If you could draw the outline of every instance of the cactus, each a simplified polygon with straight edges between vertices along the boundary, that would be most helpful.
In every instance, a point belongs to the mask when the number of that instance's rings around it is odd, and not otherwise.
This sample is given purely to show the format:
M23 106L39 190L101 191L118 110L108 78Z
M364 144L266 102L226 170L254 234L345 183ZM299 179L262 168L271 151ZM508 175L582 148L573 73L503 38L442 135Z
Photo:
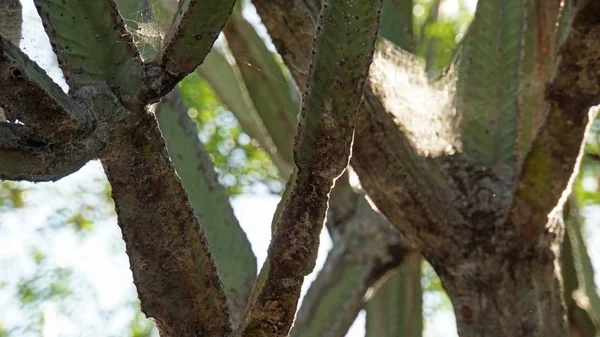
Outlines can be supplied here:
M424 39L415 39L409 1L325 0L253 0L302 95L302 104L286 71L232 1L190 0L157 4L174 10L170 25L165 24L170 14L151 13L151 2L128 1L38 0L34 1L70 89L66 94L12 43L0 37L0 179L42 181L61 179L92 159L100 159L109 180L142 311L155 320L162 336L342 336L361 309L367 308L367 335L421 335L420 252L439 274L454 305L460 336L563 336L566 332L555 260L562 224L547 221L550 211L563 203L562 192L568 191L589 118L586 111L600 100L597 74L597 24L598 2L520 1L480 1L473 21L447 77L432 85L425 73L432 61L424 67L406 51L424 50ZM234 214L175 85L194 70L206 78L249 135L268 151L283 175L291 176L274 218L269 257L256 278L256 260ZM579 325L593 331L598 324L599 303L590 262L579 226L570 224L563 266L577 275L566 279L567 295L585 293L589 307L568 296L567 304ZM314 269L319 235L325 222L335 244L299 312L292 330L304 277ZM146 10L149 20L156 15L165 37L155 52L146 50L147 41L137 39L138 23L126 24L133 11ZM369 206L361 192L354 191L343 174L350 159L367 194L385 218ZM211 48L222 30L229 50ZM384 39L376 43L381 18ZM416 96L431 98L420 107ZM236 64L227 61L229 51Z

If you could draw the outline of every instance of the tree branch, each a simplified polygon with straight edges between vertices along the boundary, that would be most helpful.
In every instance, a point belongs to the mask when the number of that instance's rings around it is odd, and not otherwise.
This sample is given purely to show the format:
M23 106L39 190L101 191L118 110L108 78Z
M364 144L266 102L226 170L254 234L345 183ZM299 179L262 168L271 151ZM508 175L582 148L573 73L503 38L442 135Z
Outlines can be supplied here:
M240 226L230 205L228 196L224 188L219 184L213 164L203 145L198 138L198 132L195 122L191 120L187 114L187 109L178 90L174 90L162 100L156 109L156 114L162 133L165 138L170 156L186 190L190 202L205 234L226 292L231 313L232 325L237 326L241 318L248 299L253 282L256 277L256 260L246 235Z
M312 66L314 76L310 88L306 94L294 150L294 157L297 168L297 175L288 201L285 206L272 239L268 254L269 270L264 285L239 330L241 336L286 336L293 320L303 279L314 267L318 246L318 240L326 212L328 195L334 180L347 166L356 115L374 47L382 2L354 1L351 5L343 0L334 0L329 2L324 2L313 51L315 56ZM353 34L353 39L348 39L349 34Z
M101 160L111 184L119 222L126 245L135 284L137 288L143 312L148 316L155 318L162 337L227 336L231 331L226 298L202 229L198 223L183 187L170 160L156 120L151 113L135 113L125 127L115 130L110 148L103 153Z
M66 6L63 0L34 0L35 4L61 68L71 91L75 91L85 86L102 85L106 83L125 105L139 107L139 103L135 100L139 86L142 81L142 63L132 37L125 27L114 0L100 0L96 1L78 0L71 0Z
M0 36L0 85L3 89L0 95L0 107L4 108L5 118L10 122L18 121L26 126L40 138L48 142L65 142L73 138L88 134L94 129L96 122L92 112L85 104L70 99L47 75L36 63L32 61L17 47Z
M152 103L157 101L172 90L180 80L200 66L212 48L214 43L233 9L236 0L181 0L166 36L164 46L155 60L145 63L144 77L146 85L139 91L137 99L142 102Z
M387 107L398 113L406 112L406 98L422 97L421 92L414 96L414 81L427 85L426 76L419 74L424 71L416 66L416 62L406 54L398 56L399 51L395 50L390 43L382 43L377 46L378 53L383 56L374 62L380 62L381 67L378 79L369 78L359 113L353 148L352 164L359 174L362 183L369 195L393 224L401 224L403 232L411 242L430 243L431 247L439 247L439 241L431 241L430 230L421 230L431 226L429 216L439 214L436 232L446 231L445 216L438 211L448 209L447 205L452 197L450 188L431 191L431 177L442 186L447 186L447 180L433 161L421 158L408 138L401 133L394 121L396 116L386 112ZM316 13L312 9L317 1L278 1L252 0L256 7L286 65L287 65L299 88L305 88L310 46L306 33L313 29ZM389 62L397 75L393 78L385 76L384 63L388 54L395 55L394 60ZM402 82L404 91L398 89L394 81L399 78L409 83ZM430 202L429 195L437 206L426 207L424 202ZM402 97L396 101L389 100L394 97ZM440 236L450 240L452 236ZM442 147L449 145L445 140ZM437 100L435 96L429 103ZM380 205L380 200L387 202ZM392 64L400 61L400 65ZM434 208L435 212L427 211ZM445 206L438 209L440 204ZM409 109L416 109L410 105Z
M379 214L372 209L364 197L354 192L348 183L347 176L343 175L336 181L336 185L332 191L328 216L327 226L334 242L324 266L309 289L298 312L291 334L291 337L344 336L367 300L367 293L372 292L381 279L403 261L408 248L404 238Z
M458 199L455 190L435 158L453 150L452 136L445 128L449 124L440 110L417 104L443 104L434 90L430 89L422 66L417 64L412 56L387 41L379 43L373 62L362 108L357 124L356 135L351 163L361 179L361 183L374 203L389 220L400 229L410 242L418 245L421 249L434 251L457 241L460 235L448 224L453 221L460 222L463 217L450 206Z
M161 64L167 72L181 79L198 67L209 52L234 7L235 0L181 0L166 38L165 46L158 57Z
M68 143L48 144L24 126L5 122L0 122L0 168L0 180L24 180L36 182L49 181L54 181L64 177L76 171L88 162L98 156L103 147L101 143L91 139L73 141Z
M310 53L320 5L315 5L316 1L296 0L252 0L252 1L268 31L271 38L277 49L290 71L298 86L301 93L306 91L311 59Z
M600 3L596 1L578 1L577 7L570 32L559 51L560 58L554 78L546 91L546 99L549 104L547 115L543 124L534 140L530 151L525 158L523 167L517 183L515 195L510 208L509 220L526 242L534 242L548 222L548 214L556 207L561 207L570 191L572 177L576 175L582 151L582 144L589 121L589 108L600 103L600 24L596 18L600 16Z

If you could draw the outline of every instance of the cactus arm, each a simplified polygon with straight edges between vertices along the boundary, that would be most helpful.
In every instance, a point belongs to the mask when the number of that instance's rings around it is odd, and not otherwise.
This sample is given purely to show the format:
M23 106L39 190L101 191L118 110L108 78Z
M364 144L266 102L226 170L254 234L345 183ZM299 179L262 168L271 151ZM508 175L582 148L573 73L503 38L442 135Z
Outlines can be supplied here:
M415 40L413 32L413 0L384 0L381 22L380 32L380 36L385 38L402 48L411 52L415 50Z
M120 227L125 241L135 284L137 288L142 310L147 316L155 318L161 337L227 336L231 330L226 297L204 233L192 209L183 186L168 155L165 143L153 114L138 112L132 115L136 117L136 123L118 127L113 133L115 137L107 150L103 151L101 161L111 185Z
M80 0L71 0L66 6L63 0L34 0L35 4L53 48L70 89L74 91L84 86L105 83L112 87L114 93L119 95L121 100L126 100L134 95L138 87L142 63L131 36L125 27L113 0L100 0L96 1Z
M239 16L232 15L231 20L226 24L224 31L229 47L239 69L249 94L256 109L272 139L277 149L278 154L287 162L293 162L292 155L292 136L295 132L297 122L298 104L292 98L293 93L279 67L274 61L273 55L267 49L263 42L253 29L249 23Z
M309 74L309 66L311 59L310 50L319 9L313 6L313 1L297 0L252 0L268 31L270 36L290 71L301 93L305 91Z
M294 158L297 168L297 172L291 193L284 207L269 248L269 268L267 277L256 301L247 313L238 334L244 336L287 336L294 317L304 277L312 271L315 263L319 236L326 212L328 195L335 179L344 171L348 162L355 120L376 40L382 2L336 0L323 3L322 13L315 40L312 82L306 94L294 148ZM350 30L353 38L348 38Z
M600 81L597 81L598 65L598 35L590 32L597 32L600 27L593 18L600 15L600 3L593 1L580 1L574 15L570 32L559 50L559 60L553 80L546 90L547 112L545 119L532 143L531 149L525 157L510 210L509 220L526 240L536 238L539 233L543 231L548 220L548 215L556 206L561 207L565 200L565 185L568 192L571 187L571 177L577 173L582 150L582 143L588 127L590 108L600 103Z
M233 9L236 0L181 0L179 4L175 17L167 34L164 48L158 56L163 67L169 74L182 78L197 68L202 62L211 49L222 28Z
M95 125L93 115L85 105L74 103L46 74L36 63L31 60L13 44L0 37L0 87L4 88L0 97L0 104L4 109L4 118L10 122L18 121L26 126L40 138L50 142L66 141L74 135L79 135L89 133Z
M331 193L328 213L327 226L333 241L333 247L328 254L326 262L306 293L299 310L291 333L291 337L316 337L320 336L341 337L345 335L358 314L365 306L369 296L385 280L387 275L405 260L408 248L402 236L382 216L372 209L364 196L354 192L348 181L346 174L336 180L336 184Z
M156 115L171 158L186 190L190 203L194 209L195 214L205 232L229 301L232 319L232 323L236 326L240 319L249 296L252 284L256 276L256 260L246 235L240 226L229 203L228 197L224 188L219 184L213 164L198 137L196 124L187 116L187 110L178 91L174 90L162 100L156 110Z
M49 181L54 181L64 177L76 171L90 160L96 158L103 147L102 144L91 139L79 140L61 144L47 144L36 135L31 133L26 127L16 124L0 122L0 176L0 180L24 180L36 182Z
M77 170L88 161L97 157L103 145L93 138L86 138L95 130L96 120L90 108L79 100L70 98L48 77L46 73L10 42L0 36L0 87L4 88L0 97L1 114L0 123L0 179L40 181L57 180Z
M379 287L367 304L366 333L367 337L387 336L422 337L423 324L421 274L421 255L417 252L412 251L406 255L401 266L395 270L393 274L386 279L384 284Z

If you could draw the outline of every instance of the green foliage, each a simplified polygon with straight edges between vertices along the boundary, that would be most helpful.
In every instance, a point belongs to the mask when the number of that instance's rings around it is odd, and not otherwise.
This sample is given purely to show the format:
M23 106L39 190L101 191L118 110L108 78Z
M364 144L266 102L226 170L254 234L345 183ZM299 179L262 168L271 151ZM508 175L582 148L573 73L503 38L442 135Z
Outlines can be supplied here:
M273 193L281 192L282 186L279 180L277 170L264 150L258 147L258 143L243 132L233 114L222 106L213 90L200 75L193 73L186 77L179 86L180 91L186 106L190 107L187 114L198 123L199 131L199 136L214 163L219 174L219 182L226 187L229 195L239 194L258 183L266 184Z
M25 194L26 190L19 184L15 182L9 181L0 181L0 211L4 208L22 208L25 204Z

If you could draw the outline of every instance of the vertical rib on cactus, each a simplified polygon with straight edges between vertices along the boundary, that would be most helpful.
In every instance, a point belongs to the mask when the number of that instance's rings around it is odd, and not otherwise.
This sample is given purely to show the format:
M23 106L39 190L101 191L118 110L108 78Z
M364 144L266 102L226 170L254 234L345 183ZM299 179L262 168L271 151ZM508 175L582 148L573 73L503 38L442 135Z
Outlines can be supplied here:
M303 280L314 268L318 246L319 235L325 218L328 195L334 181L345 169L348 161L356 116L376 40L382 1L357 1L333 0L324 2L317 29L311 75L312 81L306 93L294 149L294 158L297 168L297 174L289 199L285 205L272 239L268 254L269 268L268 275L256 301L247 314L238 334L244 336L287 336L294 317Z
M233 56L239 69L249 94L258 113L275 144L279 156L289 163L293 162L292 153L292 136L295 132L297 121L296 115L299 109L298 102L293 99L294 94L279 66L275 61L274 56L266 47L263 40L256 33L251 25L239 15L234 14L224 28L224 33Z
M233 9L236 0L181 0L165 41L165 45L158 57L161 64L168 73L180 79L196 69L202 62L211 49L222 28Z
M487 165L498 163L512 164L514 158L518 124L518 96L522 41L521 36L525 28L523 26L525 12L523 0L508 0L506 1L479 1L474 20L465 38L460 58L456 100L457 111L461 116L463 152Z
M597 291L595 280L595 273L583 234L583 221L573 197L571 202L564 207L569 209L565 216L565 222L566 232L565 239L568 238L570 244L575 274L577 278L578 287L572 295L574 299L581 308L585 310L595 325L597 330L600 326L600 298Z
M600 24L596 19L600 14L600 3L596 1L580 1L574 15L571 30L559 51L559 61L552 83L547 87L545 96L548 108L544 122L532 143L531 150L524 159L522 171L518 180L508 219L518 231L525 242L531 242L543 231L548 220L548 214L557 206L562 206L566 193L570 191L571 178L577 173L582 144L589 123L589 109L600 103L600 61L600 38L598 34Z
M418 337L422 336L423 324L421 277L421 255L415 251L407 253L401 266L395 270L376 291L367 304L366 333L367 337L389 336Z
M233 326L238 324L249 296L252 284L256 276L256 261L246 235L240 226L229 203L229 199L224 188L219 184L213 164L203 145L198 138L197 127L187 114L187 110L178 91L174 90L162 100L156 110L156 115L171 158L186 190L191 205L204 231L222 281L229 302Z
M582 220L577 206L575 197L571 196L560 214L556 215L554 221L560 221L564 219L564 226L566 230L563 241L560 258L564 292L564 296L571 336L590 337L595 337L600 326L598 302L598 296L594 280L594 271L581 232Z
M139 84L139 73L141 69L141 60L132 39L131 35L127 32L113 0L100 0L96 1L80 0L71 0L66 6L63 0L34 0L37 9L58 59L59 65L65 75L65 79L71 90L75 91L83 86L101 83L107 83L121 96L133 96ZM128 97L119 97L127 101Z

